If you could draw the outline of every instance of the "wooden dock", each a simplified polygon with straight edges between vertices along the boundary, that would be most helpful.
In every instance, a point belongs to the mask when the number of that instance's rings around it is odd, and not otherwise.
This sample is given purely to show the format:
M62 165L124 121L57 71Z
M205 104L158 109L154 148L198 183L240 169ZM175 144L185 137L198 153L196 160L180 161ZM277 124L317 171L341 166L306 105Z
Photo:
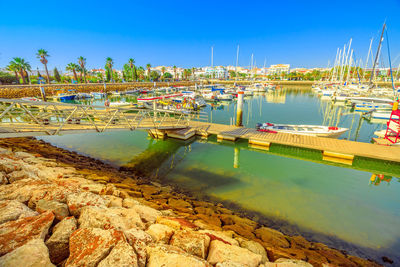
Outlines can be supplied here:
M234 141L237 139L247 139L250 145L261 149L268 150L271 144L276 144L317 150L321 151L324 160L342 163L351 165L355 155L356 156L375 159L387 161L400 162L400 148L391 146L382 146L374 144L366 143L337 139L280 133L273 133L259 132L253 129L220 124L194 121L189 121L189 128L180 130L169 130L166 132L167 136L182 139L187 139L188 133L195 131L196 135L206 136L210 134L217 135L218 140L223 140Z

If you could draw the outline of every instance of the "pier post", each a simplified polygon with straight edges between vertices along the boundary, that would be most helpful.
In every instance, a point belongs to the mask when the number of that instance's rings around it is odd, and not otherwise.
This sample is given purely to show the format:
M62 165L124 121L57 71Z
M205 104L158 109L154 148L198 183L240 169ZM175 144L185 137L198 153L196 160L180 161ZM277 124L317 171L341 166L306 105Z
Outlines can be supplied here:
M238 91L238 96L237 113L236 126L243 126L242 122L243 112L243 106L244 92L242 91Z

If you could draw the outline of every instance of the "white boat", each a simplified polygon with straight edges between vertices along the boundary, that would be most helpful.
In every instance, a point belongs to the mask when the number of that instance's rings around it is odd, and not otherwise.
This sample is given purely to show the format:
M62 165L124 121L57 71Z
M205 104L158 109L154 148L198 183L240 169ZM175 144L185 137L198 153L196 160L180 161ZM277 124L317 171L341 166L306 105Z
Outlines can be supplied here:
M21 99L21 100L26 101L43 101L41 99L34 97L24 97L22 98Z
M78 93L75 98L76 99L88 99L94 97L90 94L86 93Z
M94 97L92 98L99 99L106 97L106 93L97 92L93 92L90 94Z
M391 115L391 111L387 112L379 111L374 111L373 113L372 111L371 118L375 119L388 120L389 120Z
M299 135L303 135L323 137L337 138L348 130L347 128L333 127L329 126L307 125L294 125L280 124L264 123L262 124L256 124L256 130L264 132L276 132L294 134Z
M123 101L119 101L117 102L111 102L109 106L111 107L115 107L128 106L132 105L131 103Z
M233 100L233 95L230 94L220 93L221 94L217 94L216 97L218 100L225 101L229 101Z

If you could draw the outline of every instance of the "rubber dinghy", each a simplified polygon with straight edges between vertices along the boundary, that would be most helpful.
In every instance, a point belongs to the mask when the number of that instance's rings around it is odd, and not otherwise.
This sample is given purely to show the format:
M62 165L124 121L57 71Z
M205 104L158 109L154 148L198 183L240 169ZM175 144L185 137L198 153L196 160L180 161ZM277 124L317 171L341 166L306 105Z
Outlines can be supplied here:
M315 136L322 137L337 138L348 130L347 128L342 128L329 126L307 125L289 125L285 124L259 123L255 126L257 130L263 132L270 132L274 133L278 132L283 133L287 133L301 135Z

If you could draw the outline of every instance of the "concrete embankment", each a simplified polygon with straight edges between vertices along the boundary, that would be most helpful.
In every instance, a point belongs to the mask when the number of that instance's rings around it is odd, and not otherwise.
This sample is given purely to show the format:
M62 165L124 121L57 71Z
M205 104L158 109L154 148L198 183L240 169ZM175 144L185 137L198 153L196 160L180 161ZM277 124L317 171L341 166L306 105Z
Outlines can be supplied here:
M33 139L0 139L0 266L162 266L207 266L226 267L247 266L251 267L278 266L380 266L374 262L345 254L320 243L310 242L300 236L288 236L236 214L222 205L197 200L177 192L170 187L148 182L144 179L120 171L102 162L67 151Z

